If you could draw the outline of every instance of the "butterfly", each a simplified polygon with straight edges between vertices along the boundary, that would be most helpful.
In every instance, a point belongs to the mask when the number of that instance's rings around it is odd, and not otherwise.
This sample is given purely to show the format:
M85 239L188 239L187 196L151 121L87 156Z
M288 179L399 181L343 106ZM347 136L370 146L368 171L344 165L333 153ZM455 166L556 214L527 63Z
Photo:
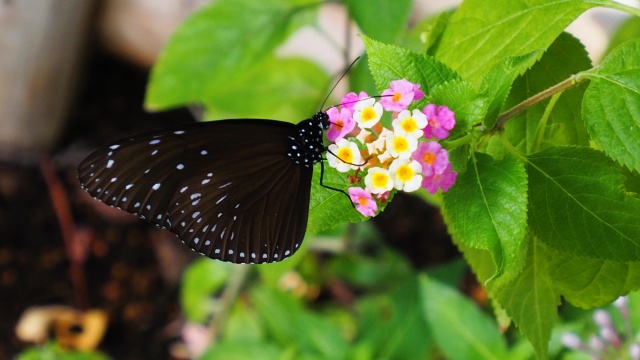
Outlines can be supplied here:
M296 125L275 120L239 119L197 123L177 128L149 133L121 139L97 149L78 165L78 178L82 187L92 196L106 204L134 214L155 225L173 232L192 249L211 258L234 263L264 263L280 261L292 255L300 246L306 232L313 170L313 164L323 161L323 133L329 126L329 117L321 111Z

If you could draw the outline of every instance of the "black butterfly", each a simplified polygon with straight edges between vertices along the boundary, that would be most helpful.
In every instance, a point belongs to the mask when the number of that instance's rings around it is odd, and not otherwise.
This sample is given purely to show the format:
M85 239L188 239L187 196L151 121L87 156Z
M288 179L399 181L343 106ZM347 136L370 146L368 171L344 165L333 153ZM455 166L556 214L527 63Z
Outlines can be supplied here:
M199 123L180 128L150 133L119 140L97 150L81 162L78 169L78 177L83 188L98 200L136 215L158 226L172 231L191 248L211 258L236 263L261 263L279 261L293 254L299 247L305 235L308 217L313 164L322 161L323 146L323 132L330 124L325 112L318 112L312 117L296 125L274 120L239 119Z

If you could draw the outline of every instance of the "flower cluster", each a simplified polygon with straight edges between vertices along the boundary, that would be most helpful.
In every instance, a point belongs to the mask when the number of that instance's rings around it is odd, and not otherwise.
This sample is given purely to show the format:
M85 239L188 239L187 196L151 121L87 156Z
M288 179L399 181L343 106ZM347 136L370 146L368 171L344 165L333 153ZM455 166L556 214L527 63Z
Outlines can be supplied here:
M618 324L614 323L610 311L600 309L593 312L593 319L596 325L596 332L588 337L588 341L584 342L576 333L568 332L563 334L561 340L564 346L577 351L585 353L592 359L625 359L640 360L640 343L638 340L638 333L632 329L628 297L624 296L619 298L613 302L614 308L617 308L621 316L622 324Z
M374 216L378 210L378 205L386 202L392 192L398 190L410 192L423 188L433 195L439 188L446 192L455 182L457 173L453 171L447 152L436 140L446 139L455 124L454 114L448 107L430 104L422 109L408 109L412 102L424 98L424 93L420 90L420 86L403 79L390 82L390 88L383 91L379 101L364 92L358 94L350 93L343 97L340 108L334 107L326 111L331 125L326 135L330 143L327 154L329 165L338 171L348 173L350 181L354 186L347 190L357 210L365 216ZM391 126L383 126L381 120L385 111L391 113Z

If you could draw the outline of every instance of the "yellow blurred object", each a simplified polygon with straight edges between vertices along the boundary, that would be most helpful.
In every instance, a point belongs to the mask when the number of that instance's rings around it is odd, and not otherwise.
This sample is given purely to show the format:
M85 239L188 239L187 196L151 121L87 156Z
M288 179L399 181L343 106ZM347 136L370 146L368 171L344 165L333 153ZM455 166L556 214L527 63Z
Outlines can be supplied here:
M51 333L62 347L87 351L95 349L102 339L106 330L108 319L106 312L102 310L90 310L83 312L67 306L51 305L40 307L32 307L27 309L20 318L16 327L16 334L19 339L26 342L43 343Z

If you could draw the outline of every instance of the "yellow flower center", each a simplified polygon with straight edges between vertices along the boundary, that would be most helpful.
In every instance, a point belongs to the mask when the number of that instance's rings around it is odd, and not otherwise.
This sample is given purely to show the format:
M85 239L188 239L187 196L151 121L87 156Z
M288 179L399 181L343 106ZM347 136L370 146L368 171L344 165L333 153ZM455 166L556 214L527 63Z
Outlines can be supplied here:
M395 102L397 102L401 100L402 96L402 94L400 93L394 93L393 98L392 96L392 101Z
M353 153L350 148L344 147L339 149L337 155L340 160L346 163L352 163L353 161Z
M399 153L405 152L408 151L409 145L407 141L404 137L395 137L393 141L393 146L395 151Z
M389 179L388 175L383 173L377 173L372 175L372 182L374 186L378 188L382 188L386 187L387 183L388 183Z
M423 161L428 164L433 164L435 160L436 157L435 154L431 153L425 153L423 156Z
M406 182L412 179L415 173L414 172L412 168L407 164L403 165L401 165L398 169L396 173L397 176L402 182Z
M361 115L362 120L366 122L369 121L370 121L376 118L376 113L373 108L369 107L364 109L363 108Z
M401 124L401 128L408 133L415 132L418 128L416 121L412 118L411 117L403 120Z
M359 205L366 206L368 203L368 199L367 199L364 197L360 197L358 200Z

